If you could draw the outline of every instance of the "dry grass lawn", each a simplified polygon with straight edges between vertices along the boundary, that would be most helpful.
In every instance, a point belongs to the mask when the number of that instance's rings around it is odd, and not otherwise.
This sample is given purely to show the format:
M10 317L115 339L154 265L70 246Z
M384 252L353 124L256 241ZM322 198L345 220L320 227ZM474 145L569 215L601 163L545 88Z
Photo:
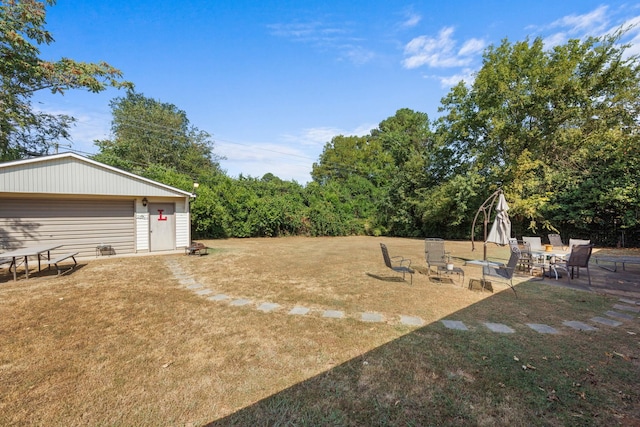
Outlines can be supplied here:
M562 328L562 320L586 320L610 310L618 297L576 291L519 277L518 298L504 284L494 284L495 293L470 291L456 277L438 282L416 273L412 286L383 265L379 242L385 242L392 254L412 258L414 266L425 267L423 240L365 237L209 240L213 251L207 256L166 255L83 260L79 269L60 277L40 274L14 282L8 274L0 275L0 425L102 426L261 425L568 425L634 425L640 421L638 316L618 327L587 333ZM218 294L252 300L247 306L236 307L200 296L180 282L189 278ZM447 249L460 258L481 258L482 246L473 254L469 242L447 242ZM481 322L505 323L516 330L515 334L495 334L482 327ZM559 335L542 335L527 328L526 323L546 323L561 330ZM438 319L462 320L472 329L466 332L447 330ZM408 326L399 321L401 316L421 317L425 326ZM361 313L381 313L384 322L362 322ZM326 309L344 311L345 319L329 319L321 316ZM265 313L256 308L265 301L280 304L274 312ZM506 249L490 246L490 257L506 259ZM466 266L467 280L480 277L480 268ZM286 314L299 305L312 310L304 316ZM172 264L188 275L176 277Z

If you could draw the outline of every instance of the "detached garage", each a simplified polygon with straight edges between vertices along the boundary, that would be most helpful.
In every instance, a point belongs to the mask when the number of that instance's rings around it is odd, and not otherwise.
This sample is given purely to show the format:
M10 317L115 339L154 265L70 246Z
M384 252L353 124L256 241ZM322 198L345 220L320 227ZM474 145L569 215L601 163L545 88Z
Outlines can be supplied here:
M39 244L62 244L65 250L80 252L79 256L93 256L101 254L124 254L166 251L187 247L190 242L190 225L189 202L193 194L115 168L72 153L48 156L5 163L0 163L0 248L7 250Z

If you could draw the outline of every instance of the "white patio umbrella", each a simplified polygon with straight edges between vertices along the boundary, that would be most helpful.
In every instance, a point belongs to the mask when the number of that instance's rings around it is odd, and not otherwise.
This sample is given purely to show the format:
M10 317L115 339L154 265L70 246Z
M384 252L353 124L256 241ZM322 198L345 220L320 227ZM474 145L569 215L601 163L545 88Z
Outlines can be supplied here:
M499 192L498 201L495 208L496 210L496 215L490 231L486 239L485 243L495 243L499 245L508 245L511 234L511 223L508 214L509 207L503 193Z

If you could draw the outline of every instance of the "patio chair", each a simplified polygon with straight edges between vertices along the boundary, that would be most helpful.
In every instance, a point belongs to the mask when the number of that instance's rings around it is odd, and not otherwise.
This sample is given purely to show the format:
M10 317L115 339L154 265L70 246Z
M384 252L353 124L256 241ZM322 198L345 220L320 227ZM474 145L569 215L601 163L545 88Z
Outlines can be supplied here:
M593 249L593 245L587 244L585 245L574 245L571 249L571 253L566 261L557 262L553 267L557 270L563 270L567 272L567 280L570 282L574 277L574 271L577 278L579 277L580 268L585 268L587 272L589 287L591 284L589 266L589 262Z
M511 247L511 254L507 264L502 266L497 266L488 265L483 267L483 273L482 286L484 290L487 278L491 277L508 284L514 292L517 299L517 293L513 285L513 276L517 265L521 256L520 250L516 247Z
M533 261L537 263L544 263L544 257L539 254L545 250L545 249L542 245L540 237L536 236L523 236L522 241L528 244L529 248L528 248L531 255Z
M529 244L530 250L535 252L538 251L544 251L544 249L541 242L541 238L537 236L531 237L527 236L523 236L522 240L527 243Z
M551 245L555 248L562 249L566 248L566 245L563 244L560 234L548 234L548 238Z
M511 249L515 248L520 251L520 257L517 266L523 271L531 271L534 265L533 258L531 253L529 244L523 241L519 241L516 239L510 239L509 244Z
M390 257L388 250L385 244L380 243L384 261L386 266L392 270L396 272L402 273L403 280L405 280L405 275L406 273L410 274L411 282L411 286L412 284L414 270L410 268L411 260L400 256Z
M425 258L427 265L427 273L429 277L430 275L432 266L436 268L436 272L438 271L438 267L446 267L449 256L449 253L445 252L445 243L443 239L437 238L425 238Z
M571 251L574 246L581 245L587 245L591 244L590 240L578 239L569 239L569 251Z

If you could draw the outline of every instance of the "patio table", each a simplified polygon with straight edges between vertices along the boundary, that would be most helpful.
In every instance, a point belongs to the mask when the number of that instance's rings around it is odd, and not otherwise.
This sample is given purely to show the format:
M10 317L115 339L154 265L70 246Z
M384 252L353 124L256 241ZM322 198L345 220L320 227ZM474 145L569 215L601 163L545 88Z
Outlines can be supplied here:
M475 265L484 267L485 266L492 266L497 267L503 265L503 263L493 262L494 261L478 260L465 260L465 265Z
M13 259L10 268L13 267L13 277L15 282L17 279L17 260L24 257L25 269L25 275L28 280L29 275L28 258L37 256L38 260L38 271L41 271L41 258L45 252L46 254L46 259L50 261L50 251L51 251L60 247L63 245L50 244L46 245L40 245L22 248L15 250L3 253L1 257Z
M456 273L460 279L460 275L461 277L461 284L464 284L464 280L465 274L464 270L460 267L456 267L454 266L453 268L449 269L445 266L437 266L437 274L439 278L442 274L446 274L450 275Z
M566 256L571 253L568 251L549 251L543 250L541 251L537 250L533 250L529 252L538 259L542 259L543 275L544 277L544 269L548 266L550 274L552 269L553 270L556 280L558 280L558 273L555 264L557 259L564 260Z

